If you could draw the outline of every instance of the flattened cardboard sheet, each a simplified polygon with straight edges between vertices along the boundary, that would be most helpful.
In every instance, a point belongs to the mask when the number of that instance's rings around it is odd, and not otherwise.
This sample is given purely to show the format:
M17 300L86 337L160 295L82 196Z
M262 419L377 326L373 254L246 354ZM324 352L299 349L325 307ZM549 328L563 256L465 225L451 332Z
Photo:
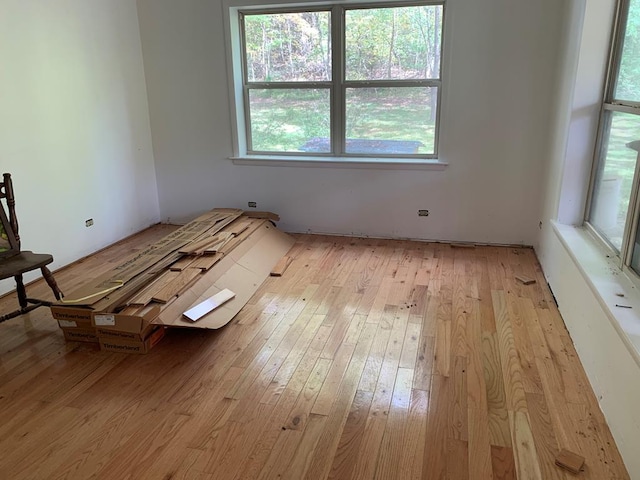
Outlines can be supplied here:
M271 270L295 243L293 238L275 228L269 222L265 222L212 268L192 287L166 308L152 323L173 326L196 328L217 329L225 325L240 311L269 275ZM195 323L182 317L184 312L225 289L235 292L236 296Z

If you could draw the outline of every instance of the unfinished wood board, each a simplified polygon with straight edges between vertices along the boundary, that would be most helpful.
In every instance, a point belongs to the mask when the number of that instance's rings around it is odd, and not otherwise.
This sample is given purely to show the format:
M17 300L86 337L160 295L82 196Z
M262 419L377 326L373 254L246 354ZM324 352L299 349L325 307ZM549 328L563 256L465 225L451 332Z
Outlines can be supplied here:
M195 278L201 275L201 271L198 269L189 268L181 272L164 286L153 294L151 300L161 303L166 303L176 296L177 296L189 286Z
M474 244L458 243L453 243L449 245L452 247L450 248L468 249L472 249L476 248L476 245Z
M525 285L528 285L536 283L536 280L532 278L522 275L516 275L515 278L516 280Z
M278 277L282 276L292 261L292 258L289 256L284 256L276 265L272 270L270 273L271 276Z
M117 313L124 315L136 315L139 310L144 307L142 307L137 305L131 305L133 306L128 306L123 309Z
M250 218L261 219L265 219L270 220L276 222L280 220L280 216L272 212L258 211L243 211L243 215Z
M234 222L223 230L225 233L229 233L235 236L239 235L247 229L251 223L250 220L240 218L238 221Z
M128 301L126 305L133 306L145 306L150 302L155 294L163 289L167 285L177 278L180 274L180 272L166 271L154 281L148 285L135 296Z
M204 316L213 311L228 301L235 297L235 293L228 289L223 289L223 290L214 295L183 313L183 316L194 322L199 320Z
M218 237L218 241L196 252L196 254L211 254L216 253L223 249L224 246L229 243L229 241L233 239L234 235L230 233L226 232L220 232L217 237ZM243 229L246 230L248 226Z
M203 271L208 271L218 262L223 258L224 254L219 252L213 255L206 255L198 257L190 266L190 267L195 269L199 269Z
M183 270L190 266L191 264L197 260L197 258L193 256L191 256L185 255L177 261L170 266L170 270L173 271L178 271L178 272Z
M164 286L168 280L163 277L166 275L171 275L171 278L175 278L180 272L173 272L168 270L157 276L153 280L141 289L132 297L125 302L124 305L142 307L147 305L151 300L153 294ZM108 302L109 298L108 297L95 304L99 306L101 305L99 304Z
M186 255L198 255L202 252L208 247L210 247L220 242L221 240L218 234L208 237L203 239L197 242L193 242L187 245L180 249L178 253Z
M557 455L555 460L555 464L575 474L578 474L582 468L584 464L585 459L581 456L565 449L562 449Z

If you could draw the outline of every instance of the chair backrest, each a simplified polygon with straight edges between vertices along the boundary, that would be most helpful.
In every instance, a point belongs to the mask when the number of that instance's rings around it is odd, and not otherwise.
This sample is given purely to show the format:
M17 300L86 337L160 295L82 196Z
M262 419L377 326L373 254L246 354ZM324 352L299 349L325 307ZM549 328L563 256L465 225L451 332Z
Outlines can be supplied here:
M10 173L3 173L3 182L0 182L0 199L4 199L9 213L8 218L5 212L1 201L0 204L0 257L11 255L20 251L20 238L18 232L18 223L15 210L15 199L11 177Z

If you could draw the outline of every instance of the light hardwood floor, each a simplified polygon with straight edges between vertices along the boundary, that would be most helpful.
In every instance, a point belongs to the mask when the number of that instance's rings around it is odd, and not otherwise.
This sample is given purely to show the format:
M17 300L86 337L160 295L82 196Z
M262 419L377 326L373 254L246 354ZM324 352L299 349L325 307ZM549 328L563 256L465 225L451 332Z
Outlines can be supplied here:
M441 244L299 235L290 255L295 258L282 278L269 278L233 322L217 332L175 328L148 356L102 353L92 344L66 343L46 308L0 324L0 479L240 479L510 479L628 479L625 468L531 249L484 247L461 249ZM170 231L171 227L157 226L55 274L58 284L66 291ZM554 456L561 446L586 457L586 468L577 478L554 466ZM15 297L0 298L0 314L15 308ZM516 273L534 277L538 283L525 286L514 281ZM47 296L45 285L27 287L31 296Z

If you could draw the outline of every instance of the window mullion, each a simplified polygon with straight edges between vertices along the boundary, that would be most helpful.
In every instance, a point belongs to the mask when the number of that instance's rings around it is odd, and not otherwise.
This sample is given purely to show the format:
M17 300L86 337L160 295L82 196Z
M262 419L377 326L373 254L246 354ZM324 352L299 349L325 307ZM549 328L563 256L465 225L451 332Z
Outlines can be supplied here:
M636 106L629 102L629 104L613 103L605 103L603 107L606 111L614 111L632 114L636 115L640 115L640 105Z
M623 265L630 265L631 259L633 252L633 240L636 236L640 214L640 163L636 159L636 164L633 179L630 202L629 203L630 207L627 214L625 229L623 239L623 243L621 251L621 257Z
M253 141L251 131L251 115L250 106L249 91L249 87L245 84L243 87L243 104L245 123L245 129L246 147L247 151L253 151Z
M344 115L344 91L343 87L344 71L344 55L345 51L344 46L344 9L339 6L334 6L331 11L332 64L332 98L331 125L331 138L332 152L337 155L344 155L344 140L345 136Z

